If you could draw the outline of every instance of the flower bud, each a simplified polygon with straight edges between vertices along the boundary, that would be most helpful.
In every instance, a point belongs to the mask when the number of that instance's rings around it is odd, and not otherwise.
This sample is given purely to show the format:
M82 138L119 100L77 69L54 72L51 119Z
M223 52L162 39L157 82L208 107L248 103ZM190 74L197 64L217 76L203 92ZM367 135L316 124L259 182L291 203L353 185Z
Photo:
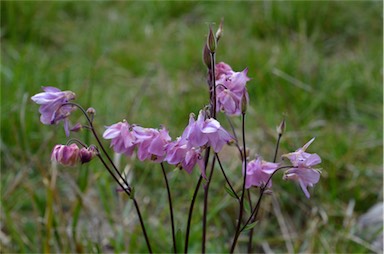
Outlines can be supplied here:
M86 112L87 112L88 115L94 115L92 116L96 115L96 111L93 107L89 107L91 108L88 108Z
M206 65L208 69L211 69L211 58L209 48L208 50L207 44L205 44L203 50L203 61L205 65Z
M209 28L209 32L207 40L207 43L208 49L211 53L215 53L216 49L216 42L217 44L216 38L212 30L212 29L211 25Z
M285 126L286 128L285 121L285 117L281 122L279 126L276 127L276 130L279 135L283 135L283 134L285 131Z
M243 93L241 104L242 110L242 114L245 114L247 110L248 105L248 101L247 94L245 93Z
M72 144L68 146L66 145L56 145L53 150L51 156L51 160L65 166L74 166L78 163L80 162L79 152L79 148L76 144Z
M84 147L80 149L79 154L80 160L82 164L86 163L92 160L93 156L94 158L98 153L98 152L96 148L97 147L91 146L87 148Z
M223 34L223 26L224 18L222 18L220 22L219 28L218 29L216 33L216 37L217 43Z
M82 125L80 123L76 123L75 126L74 126L69 130L73 132L78 132L82 130Z

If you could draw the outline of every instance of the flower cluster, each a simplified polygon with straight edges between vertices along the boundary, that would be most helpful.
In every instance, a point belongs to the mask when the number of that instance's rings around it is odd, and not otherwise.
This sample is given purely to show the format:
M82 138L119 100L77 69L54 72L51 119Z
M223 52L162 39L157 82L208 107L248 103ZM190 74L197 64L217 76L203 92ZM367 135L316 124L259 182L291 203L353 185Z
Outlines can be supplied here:
M130 125L125 121L114 124L108 127L104 133L103 138L112 140L111 145L115 152L124 154L131 157L136 147L139 160L143 161L148 159L155 162L167 161L170 165L177 165L183 168L189 173L191 172L196 163L198 164L204 177L205 177L205 169L201 154L202 150L206 147L211 147L216 153L220 152L223 146L232 140L230 134L222 127L218 121L212 118L207 118L205 112L201 110L196 121L193 114L190 115L189 124L185 129L181 137L172 142L167 130L164 128L158 130L151 128L145 128L135 125Z
M226 114L231 116L234 115L240 115L242 112L242 105L246 104L247 105L249 101L249 96L246 87L246 83L251 79L247 75L248 70L247 68L241 72L234 72L230 66L223 62L219 62L215 67L215 76L217 97L216 98L217 107L217 111L222 111Z
M320 169L312 168L321 162L321 158L316 154L305 153L305 151L314 140L313 138L301 148L297 149L295 152L286 154L282 156L288 158L293 167L285 171L283 178L285 180L291 180L299 182L300 186L308 199L310 196L307 187L311 187L319 181L320 175ZM263 161L260 156L256 159L248 162L246 172L247 175L246 180L245 187L249 188L253 186L270 188L272 185L271 176L275 171L279 169L279 163L275 163Z
M45 91L35 95L31 97L34 102L41 105L39 109L41 115L40 119L42 123L48 125L57 124L61 121L64 121L64 127L66 135L69 136L69 124L68 117L72 111L76 109L73 105L67 105L68 102L75 99L75 93L68 91L61 91L60 89L53 87L41 87Z

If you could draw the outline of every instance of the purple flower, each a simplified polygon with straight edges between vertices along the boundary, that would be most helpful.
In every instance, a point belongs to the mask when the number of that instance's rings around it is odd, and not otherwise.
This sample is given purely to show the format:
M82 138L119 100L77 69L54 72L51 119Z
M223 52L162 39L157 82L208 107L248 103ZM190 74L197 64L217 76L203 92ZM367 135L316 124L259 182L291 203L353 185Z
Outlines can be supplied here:
M321 163L321 158L316 154L312 154L305 152L309 145L313 142L315 138L313 138L302 147L296 150L295 152L283 155L285 157L289 159L294 167L297 168L292 168L288 170L284 173L284 180L293 180L299 182L300 186L308 199L310 196L307 187L311 187L319 181L320 177L320 170L312 167L320 163Z
M173 165L177 165L185 170L190 174L197 163L200 168L202 174L204 178L206 178L205 171L205 167L204 162L201 155L201 148L197 147L191 147L187 140L183 137L179 137L174 141L167 144L166 148L167 154L165 159L169 164Z
M122 122L120 122L107 127L106 131L103 134L103 138L106 139L112 139L111 144L111 145L116 153L122 153L126 155L127 156L131 156L136 146L136 139L135 132L134 130L135 126L131 127L125 120Z
M247 175L246 179L245 188L249 188L252 186L264 187L265 186L269 189L272 185L272 181L268 181L272 174L276 171L279 166L279 164L265 161L260 157L259 157L255 160L249 161L247 165L247 169L246 171Z
M216 153L220 152L223 146L227 143L232 140L231 136L220 124L216 119L210 118L205 119L205 114L202 109L199 113L197 121L195 121L193 114L191 114L188 126L186 128L182 136L184 138L189 142L191 146L196 147L206 146L211 146Z
M164 160L166 153L166 145L171 141L171 137L169 136L168 132L164 127L160 130L149 128L136 127L135 131L136 141L138 145L138 158L142 161L146 159L149 159L155 162L161 162Z
M234 72L229 65L222 62L216 65L216 91L217 95L216 98L217 107L217 111L222 111L231 116L234 115L240 115L242 112L242 104L248 104L249 96L246 87L246 83L251 79L247 75L248 69L246 69L241 72Z
M69 124L68 117L72 111L77 108L72 105L63 105L70 101L75 99L75 93L68 91L61 91L60 89L53 87L41 87L45 91L35 95L31 97L34 102L41 105L39 111L41 114L40 120L43 124L50 125L59 123L62 119L64 122L64 127L66 135L69 136Z
M76 144L72 144L68 146L66 145L56 145L53 150L51 156L51 160L65 166L73 166L77 165L80 161L79 152L79 148Z

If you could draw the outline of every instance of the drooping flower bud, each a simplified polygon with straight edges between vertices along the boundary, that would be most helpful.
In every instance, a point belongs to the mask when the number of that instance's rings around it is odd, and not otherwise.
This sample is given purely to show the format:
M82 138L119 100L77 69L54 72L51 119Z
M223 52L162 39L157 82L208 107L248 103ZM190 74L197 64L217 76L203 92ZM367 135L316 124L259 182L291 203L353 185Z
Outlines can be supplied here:
M96 115L96 111L93 107L89 107L91 108L88 108L86 112L87 112L88 115L94 115L92 116Z
M76 144L72 144L68 146L66 145L56 145L53 150L51 156L51 160L65 166L73 166L77 165L80 161L79 152L79 148Z
M79 150L79 154L80 160L82 164L86 163L92 160L98 153L98 151L95 146L91 146L87 148L84 147Z
M83 127L80 123L76 123L75 126L74 126L69 130L72 132L77 132L81 131Z

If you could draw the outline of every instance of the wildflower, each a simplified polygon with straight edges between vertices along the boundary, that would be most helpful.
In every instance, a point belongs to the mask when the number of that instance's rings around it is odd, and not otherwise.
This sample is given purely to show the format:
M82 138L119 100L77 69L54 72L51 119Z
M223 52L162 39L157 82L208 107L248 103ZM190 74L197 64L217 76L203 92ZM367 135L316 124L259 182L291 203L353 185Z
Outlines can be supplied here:
M135 130L136 142L138 145L138 158L142 161L146 159L149 159L155 162L160 162L164 160L166 154L165 152L167 143L171 141L171 137L169 136L168 131L164 128L157 130L152 128L148 128L136 127Z
M241 72L234 72L229 65L222 62L216 65L216 71L215 75L216 81L216 91L217 95L216 98L217 107L217 111L222 111L229 115L239 115L242 113L242 109L248 104L249 100L249 96L246 87L246 83L251 79L247 75L248 69L246 69Z
M174 141L167 144L166 148L167 154L165 159L169 164L173 165L177 165L184 169L190 174L197 163L200 168L202 174L204 178L206 178L205 171L205 166L201 156L201 148L197 147L191 147L187 140L183 137L179 137Z
M321 163L321 158L316 154L312 154L305 152L309 145L313 142L315 138L313 138L308 142L301 148L292 153L286 154L282 156L289 159L294 167L288 170L284 174L284 180L293 180L299 182L300 186L307 198L311 197L310 196L307 187L311 187L319 181L320 177L320 170L312 167L320 163Z
M41 88L45 91L35 95L31 97L34 102L41 105L39 111L41 114L40 121L44 124L48 125L57 124L63 120L64 122L64 127L66 135L69 136L69 124L68 117L72 111L76 109L73 105L64 105L68 102L75 99L75 93L68 91L62 91L58 88L46 86Z
M79 149L79 148L76 144L72 144L70 145L56 145L53 150L51 156L51 160L65 166L74 166L80 163L86 163L88 162L97 154L97 150L92 146L88 148L82 147L84 148Z
M131 156L136 146L136 138L135 134L133 130L134 127L130 126L125 120L122 122L120 122L107 127L106 131L103 134L103 138L106 139L112 139L111 144L111 145L116 153L122 153L126 155L127 156Z
M210 118L205 119L205 114L202 109L199 113L197 121L196 122L192 113L190 117L189 123L184 132L183 136L190 142L191 146L198 147L204 146L206 145L211 146L216 153L220 152L223 146L227 143L233 139L228 132L224 129L216 119Z
M272 186L272 182L273 181L269 180L272 174L276 171L280 164L264 161L261 157L257 157L257 159L248 162L246 171L247 175L246 179L245 188L249 188L252 186L265 187L269 188Z

